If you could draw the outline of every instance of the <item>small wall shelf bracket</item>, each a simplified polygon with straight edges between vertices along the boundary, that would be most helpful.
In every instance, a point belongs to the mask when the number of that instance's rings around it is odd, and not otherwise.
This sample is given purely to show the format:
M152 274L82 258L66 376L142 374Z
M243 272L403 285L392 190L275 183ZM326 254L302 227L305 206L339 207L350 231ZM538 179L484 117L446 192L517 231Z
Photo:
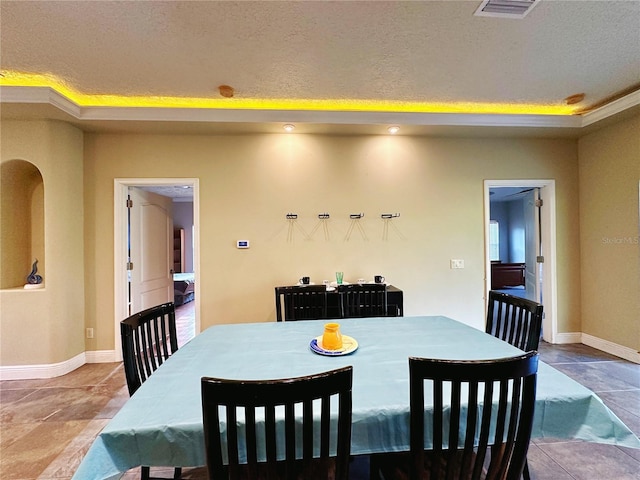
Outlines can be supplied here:
M398 218L400 215L400 213L393 213L395 214L389 213L383 213L382 215L381 213L381 218L386 219Z
M364 213L358 213L356 214L350 214L350 218L353 219L360 219L364 217Z
M286 215L286 219L293 220L298 218L298 215L293 213L287 213Z

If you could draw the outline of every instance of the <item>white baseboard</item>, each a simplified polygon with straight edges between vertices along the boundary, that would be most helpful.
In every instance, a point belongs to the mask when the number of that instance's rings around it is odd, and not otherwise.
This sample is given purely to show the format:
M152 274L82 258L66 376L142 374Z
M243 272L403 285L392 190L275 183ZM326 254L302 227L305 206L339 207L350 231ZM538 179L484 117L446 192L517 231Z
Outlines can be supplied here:
M86 358L86 363L110 363L117 362L115 356L115 350L104 350L102 351L89 351L85 352Z
M573 332L571 333L557 333L555 336L555 344L565 344L578 343L582 343L582 333L578 332Z
M0 380L17 380L42 379L58 377L69 373L87 363L107 363L116 362L114 349L106 351L90 351L79 354L68 360L54 364L29 365L13 366L0 366Z
M640 353L631 348L620 345L585 333L577 332L572 332L570 333L558 333L555 337L555 344L561 344L580 343L597 349L604 352L638 364L640 364Z
M78 368L86 363L86 354L83 352L68 360L54 364L29 365L17 366L0 366L0 380L13 380L53 378L64 375Z
M584 333L582 335L581 343L613 355L635 363L640 364L640 353L633 349L632 348L616 344L612 342Z

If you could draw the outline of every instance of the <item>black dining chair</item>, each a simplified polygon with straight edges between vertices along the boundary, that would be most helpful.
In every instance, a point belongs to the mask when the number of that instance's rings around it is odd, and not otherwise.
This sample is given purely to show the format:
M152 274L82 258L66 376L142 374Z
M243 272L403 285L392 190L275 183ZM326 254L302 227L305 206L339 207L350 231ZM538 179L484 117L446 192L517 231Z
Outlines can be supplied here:
M327 293L325 285L302 285L298 286L284 286L275 288L276 302L276 321L282 321L320 319L327 318ZM284 306L284 313L282 307L282 306Z
M341 298L341 310L343 318L360 317L374 317L387 316L387 288L385 284L350 284L348 285L339 285L337 288Z
M457 480L518 480L523 473L533 425L538 362L538 352L530 352L516 357L486 360L442 360L410 357L409 361L410 381L410 453L376 454L371 457L371 478L378 478L381 473L384 479L438 480L442 479ZM425 416L425 412L434 414Z
M123 359L126 380L130 396L134 394L147 378L174 353L178 350L174 303L171 302L155 306L135 314L120 322ZM141 480L163 480L158 477L151 477L150 466L141 466ZM174 479L180 479L182 472L180 467L174 467Z
M210 479L248 480L277 479L316 480L347 480L349 476L349 464L352 410L352 366L302 377L273 380L237 380L203 377L201 383L206 462ZM284 439L280 443L277 437L282 435Z
M541 332L543 312L543 306L537 302L492 290L489 295L486 324L486 332L509 343L514 346L524 351L538 350Z

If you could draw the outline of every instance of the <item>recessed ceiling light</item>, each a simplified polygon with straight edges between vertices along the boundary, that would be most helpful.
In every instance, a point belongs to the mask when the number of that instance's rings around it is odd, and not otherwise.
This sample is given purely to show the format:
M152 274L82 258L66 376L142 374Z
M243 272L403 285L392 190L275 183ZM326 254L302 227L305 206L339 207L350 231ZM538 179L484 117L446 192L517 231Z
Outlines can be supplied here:
M388 130L389 133L393 135L399 132L400 128L401 127L397 126L393 125L395 126L389 126L387 130Z
M292 132L295 128L296 127L292 124L285 124L283 127L284 130L288 132Z

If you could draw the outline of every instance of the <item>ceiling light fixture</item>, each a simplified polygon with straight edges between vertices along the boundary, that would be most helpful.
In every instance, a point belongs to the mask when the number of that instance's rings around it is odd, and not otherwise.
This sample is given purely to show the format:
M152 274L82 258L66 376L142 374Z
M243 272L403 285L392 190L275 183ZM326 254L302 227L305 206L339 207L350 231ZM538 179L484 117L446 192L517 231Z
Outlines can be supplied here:
M390 134L394 135L398 133L400 129L400 127L395 125L393 126L389 126L388 129L387 129Z
M232 98L234 95L234 88L228 85L221 85L217 88L219 88L220 95L226 98Z
M284 126L283 124L283 129L287 132L292 132L295 128L296 127L292 124L285 124Z
M578 93L565 98L564 101L566 105L573 105L579 103L583 101L585 97L585 93Z

